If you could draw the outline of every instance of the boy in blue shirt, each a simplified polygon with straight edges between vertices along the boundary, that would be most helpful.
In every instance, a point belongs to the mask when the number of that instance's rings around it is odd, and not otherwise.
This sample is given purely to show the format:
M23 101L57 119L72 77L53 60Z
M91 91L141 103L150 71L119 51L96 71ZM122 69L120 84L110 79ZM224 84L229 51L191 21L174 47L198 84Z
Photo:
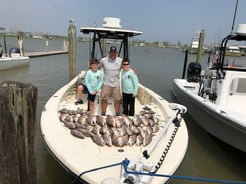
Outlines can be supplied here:
M127 116L134 116L135 110L135 98L137 94L138 88L138 77L130 67L130 61L128 58L124 58L122 61L122 66L123 70L121 72L121 87L123 99L123 114Z
M74 103L77 105L78 104L83 104L83 99L82 101L83 94L83 90L89 91L88 92L88 97L87 97L90 109L90 115L93 116L94 114L94 103L96 95L99 93L103 83L103 74L101 70L98 70L99 61L96 59L91 59L90 62L90 68L87 72L85 78L85 84L80 84L77 89L77 92L80 99Z

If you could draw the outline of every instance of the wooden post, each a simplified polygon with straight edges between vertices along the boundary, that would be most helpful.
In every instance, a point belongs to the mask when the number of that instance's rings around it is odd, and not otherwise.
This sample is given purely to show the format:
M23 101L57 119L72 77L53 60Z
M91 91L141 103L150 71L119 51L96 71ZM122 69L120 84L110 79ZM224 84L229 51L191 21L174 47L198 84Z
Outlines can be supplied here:
M196 62L200 62L201 60L201 59L203 52L204 38L204 36L205 34L203 29L200 33L199 40L198 50L197 53Z
M36 120L36 112L37 92L37 88L30 84L26 84L17 82L8 81L0 83L0 184L36 184L36 165L35 142Z
M68 29L68 33L69 49L69 76L71 81L76 75L76 40L77 42L76 37L76 26L74 25L74 21L72 20L70 20L70 24Z

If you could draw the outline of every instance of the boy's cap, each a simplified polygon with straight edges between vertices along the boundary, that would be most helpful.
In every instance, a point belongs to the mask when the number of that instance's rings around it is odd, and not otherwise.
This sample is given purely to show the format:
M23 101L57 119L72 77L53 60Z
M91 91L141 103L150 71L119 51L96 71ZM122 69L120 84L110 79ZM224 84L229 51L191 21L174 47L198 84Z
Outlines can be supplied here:
M111 52L117 52L117 48L115 46L111 46L109 50Z

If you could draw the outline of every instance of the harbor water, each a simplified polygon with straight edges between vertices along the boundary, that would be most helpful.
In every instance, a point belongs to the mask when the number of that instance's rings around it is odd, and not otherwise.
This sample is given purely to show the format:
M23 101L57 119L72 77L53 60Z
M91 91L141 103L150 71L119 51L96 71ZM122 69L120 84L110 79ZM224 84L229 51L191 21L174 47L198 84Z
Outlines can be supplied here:
M30 58L30 66L6 71L0 71L0 81L17 81L34 84L38 89L36 142L37 158L37 184L69 184L73 181L74 177L65 170L50 154L44 145L41 138L39 126L40 118L43 107L48 99L61 87L65 85L69 80L69 66L67 54ZM211 136L199 127L193 119L187 113L184 118L187 124L189 135L189 144L187 154L176 175L193 177L208 178L222 180L227 180L246 181L246 154L243 153L231 147ZM170 102L176 102L171 93L170 89L173 79L182 77L184 58L184 54L178 49L169 49L149 47L131 47L130 51L131 67L137 69L139 80L142 84L151 89ZM81 70L87 68L89 47L89 44L84 42L78 42L77 47L77 74ZM45 40L37 39L24 39L24 46L25 52L32 52L43 51L46 49ZM49 40L48 50L62 50L63 40ZM197 181L174 179L169 183L174 184L181 184L202 183ZM8 50L12 46L17 46L17 38L6 38ZM189 55L189 61L195 61L195 55ZM203 62L207 62L208 56L203 54ZM0 41L3 46L3 40L0 36Z

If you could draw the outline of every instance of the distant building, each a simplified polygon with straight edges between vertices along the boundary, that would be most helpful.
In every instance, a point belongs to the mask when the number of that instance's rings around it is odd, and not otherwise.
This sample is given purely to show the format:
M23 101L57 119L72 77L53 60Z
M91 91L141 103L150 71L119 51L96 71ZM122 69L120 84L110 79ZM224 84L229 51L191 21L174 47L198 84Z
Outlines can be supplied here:
M0 33L5 33L6 31L6 29L2 27L0 27Z

